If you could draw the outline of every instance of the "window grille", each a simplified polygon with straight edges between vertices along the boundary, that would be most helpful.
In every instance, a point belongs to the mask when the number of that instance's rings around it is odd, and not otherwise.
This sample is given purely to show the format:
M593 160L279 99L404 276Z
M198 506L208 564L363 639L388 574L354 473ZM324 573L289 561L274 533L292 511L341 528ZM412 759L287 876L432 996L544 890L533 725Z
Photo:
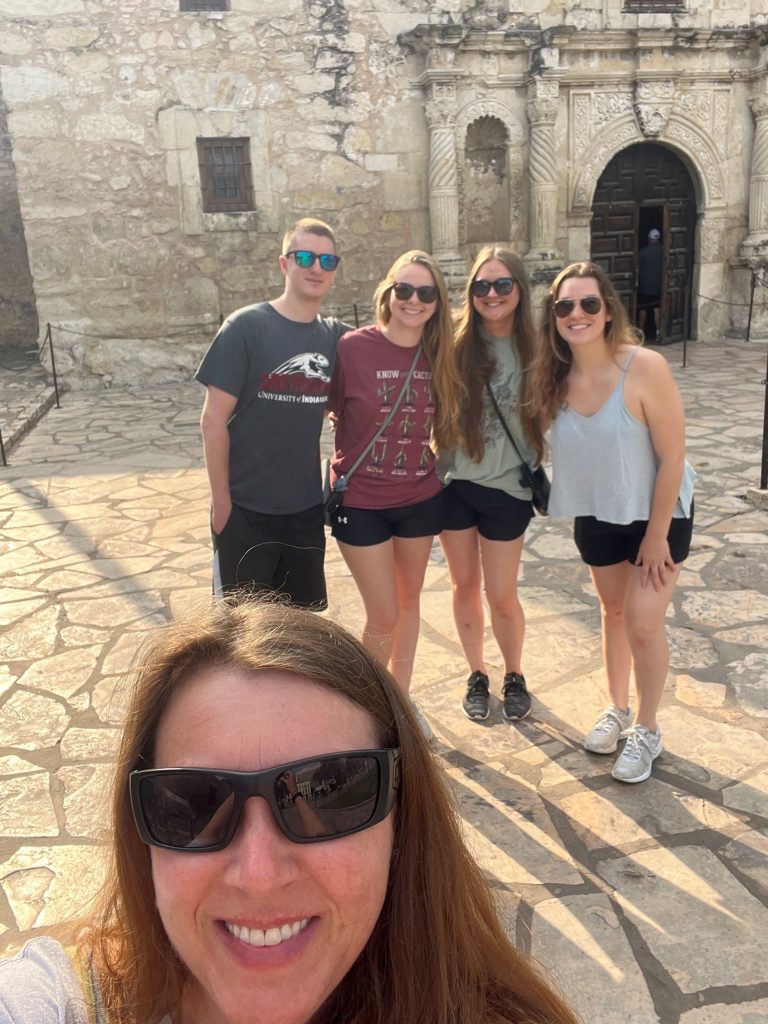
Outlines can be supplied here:
M180 11L225 11L229 10L229 0L180 0Z
M628 13L642 14L646 13L650 14L655 13L677 13L684 12L686 8L685 0L624 0L623 12Z
M252 173L248 138L197 138L197 144L203 202L203 211L208 212L225 212L254 210Z

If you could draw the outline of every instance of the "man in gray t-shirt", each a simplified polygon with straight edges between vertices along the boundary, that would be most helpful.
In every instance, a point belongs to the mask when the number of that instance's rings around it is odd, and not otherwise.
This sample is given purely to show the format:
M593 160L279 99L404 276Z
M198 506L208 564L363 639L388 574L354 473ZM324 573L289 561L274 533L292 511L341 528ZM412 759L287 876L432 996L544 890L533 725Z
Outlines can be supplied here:
M338 338L351 327L335 319L319 317L318 312L333 283L338 262L332 229L321 221L305 217L286 233L279 261L286 288L278 299L241 308L224 322L197 370L196 377L207 389L201 421L205 459L211 490L211 527L214 551L214 590L218 595L240 588L251 592L276 591L288 595L293 604L320 610L327 605L323 565L325 544L319 459L319 440Z

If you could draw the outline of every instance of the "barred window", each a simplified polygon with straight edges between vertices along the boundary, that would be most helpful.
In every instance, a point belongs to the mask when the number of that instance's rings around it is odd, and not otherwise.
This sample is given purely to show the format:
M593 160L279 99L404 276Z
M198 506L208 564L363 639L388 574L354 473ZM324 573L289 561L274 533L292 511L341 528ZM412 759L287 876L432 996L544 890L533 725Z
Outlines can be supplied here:
M249 138L220 138L198 138L197 143L203 203L203 211L208 212L225 212L254 210L253 187Z
M626 13L646 14L661 13L679 13L686 10L685 0L624 0L623 11Z
M229 0L180 0L180 11L225 11L229 10Z

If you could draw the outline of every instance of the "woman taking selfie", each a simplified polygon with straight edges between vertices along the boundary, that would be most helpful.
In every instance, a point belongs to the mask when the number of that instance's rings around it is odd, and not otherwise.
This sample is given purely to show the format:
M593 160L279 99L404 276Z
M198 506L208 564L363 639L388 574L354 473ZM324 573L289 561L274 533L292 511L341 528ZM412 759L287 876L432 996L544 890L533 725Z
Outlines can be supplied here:
M623 305L604 270L594 263L581 262L565 267L549 289L542 320L543 348L535 371L533 393L538 401L542 424L550 422L553 477L550 511L555 516L575 517L573 538L590 571L601 603L603 651L610 703L585 739L586 750L603 754L614 753L623 734L627 741L611 772L615 779L631 783L647 780L663 747L656 717L669 665L664 616L690 545L693 521L693 470L686 461L683 401L664 357L639 346ZM638 701L635 725L629 705L630 676L633 669ZM540 432L536 440L540 454L544 446Z
M440 538L452 577L454 619L470 672L462 708L471 720L487 720L490 714L489 677L484 656L484 610L481 590L483 583L490 610L492 629L505 665L502 686L502 713L507 720L519 720L528 715L532 703L522 671L525 616L518 595L517 582L525 531L532 516L531 491L520 483L522 457L534 462L536 456L528 439L530 424L524 398L535 349L528 278L519 256L504 247L491 245L482 249L475 260L468 279L464 303L456 316L455 339L458 368L467 391L458 422L462 441L452 451L441 451L438 471L448 486L445 492L445 528Z
M393 679L350 634L325 619L287 606L220 603L193 618L155 632L143 650L116 771L113 810L114 855L100 918L67 949L50 939L34 938L15 959L0 962L0 1020L21 1024L71 1024L96 1020L127 1024L492 1024L576 1024L576 1020L537 972L514 950L500 927L486 882L463 844L458 823L431 752Z
M433 257L419 251L409 251L397 259L375 291L376 325L348 333L340 341L327 407L336 418L335 454L331 462L331 481L343 486L343 506L330 515L332 532L361 595L366 617L362 638L371 651L388 666L404 690L409 688L420 624L420 595L433 538L442 528L442 485L436 474L432 442L449 449L456 443L458 410L462 390L454 360L449 302L443 275Z

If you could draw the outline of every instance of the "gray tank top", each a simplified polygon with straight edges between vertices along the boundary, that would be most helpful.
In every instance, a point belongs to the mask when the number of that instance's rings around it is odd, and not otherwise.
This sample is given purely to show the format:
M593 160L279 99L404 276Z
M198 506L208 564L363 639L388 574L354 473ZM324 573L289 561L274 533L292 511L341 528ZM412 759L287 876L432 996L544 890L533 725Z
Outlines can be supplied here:
M566 405L556 416L550 432L553 473L549 510L551 515L560 517L593 516L602 521L623 525L649 519L658 466L648 427L633 417L625 405L623 388L626 373L635 354L635 349L628 355L615 389L597 412L585 417ZM695 472L686 459L674 518L689 518Z

